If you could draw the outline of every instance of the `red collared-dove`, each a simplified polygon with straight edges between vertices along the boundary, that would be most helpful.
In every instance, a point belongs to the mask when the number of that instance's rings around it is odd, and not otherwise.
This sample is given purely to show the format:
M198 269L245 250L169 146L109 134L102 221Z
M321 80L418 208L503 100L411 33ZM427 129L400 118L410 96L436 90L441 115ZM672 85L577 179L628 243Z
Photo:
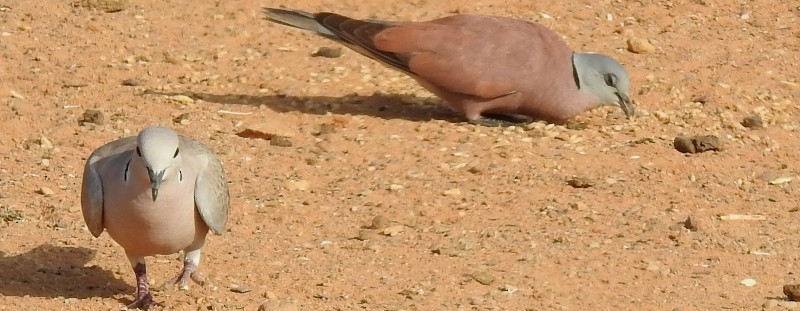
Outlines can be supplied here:
M606 55L590 53L574 53L560 37L542 25L510 18L475 15L456 15L424 22L393 22L373 20L358 20L332 13L314 13L292 10L265 8L266 20L314 33L338 42L364 55L407 74L416 80L422 86L447 102L452 108L465 114L468 120L479 123L493 123L487 116L493 115L513 118L527 117L554 122L560 122L601 105L619 106L629 118L634 115L634 108L629 96L629 78L625 69L614 59Z
M147 308L154 302L148 287L145 257L160 254L172 254L181 251L185 253L183 270L170 282L187 289L189 278L202 285L202 277L196 270L199 264L202 247L209 229L216 234L221 234L225 230L230 202L227 184L222 165L209 148L189 138L178 135L170 129L156 126L143 129L138 136L127 137L105 144L93 152L87 160L84 171L81 198L83 216L89 230L97 238L105 229L114 240L123 247L136 275L137 293L136 298L129 308Z

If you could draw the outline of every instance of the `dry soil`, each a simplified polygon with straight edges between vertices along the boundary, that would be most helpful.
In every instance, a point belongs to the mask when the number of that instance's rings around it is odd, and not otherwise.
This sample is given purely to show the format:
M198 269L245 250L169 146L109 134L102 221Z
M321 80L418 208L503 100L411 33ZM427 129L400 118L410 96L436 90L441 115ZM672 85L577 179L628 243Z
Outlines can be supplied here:
M781 286L800 282L796 177L800 172L800 3L782 0L498 1L370 0L225 1L83 0L40 1L6 0L0 8L0 310L112 310L132 301L134 275L120 247L106 234L94 239L84 226L80 211L80 187L84 160L94 148L153 124L166 125L206 143L219 154L229 174L233 208L227 233L209 238L200 268L210 282L187 290L156 290L157 310L308 310L720 310L798 309L782 294ZM539 22L560 33L575 50L608 53L629 68L639 117L627 121L619 109L603 108L580 115L568 126L539 123L510 127L489 127L469 124L409 78L347 49L337 58L311 57L321 47L339 47L330 41L268 23L259 12L266 5L317 11L328 10L360 18L423 20L459 13L492 14ZM675 150L674 137L715 134L723 144L722 150L687 155ZM151 257L148 265L154 287L173 276L181 266L177 255ZM288 139L274 141L236 136L250 127L279 132ZM745 128L740 122L751 115L763 119L764 128ZM629 52L629 39L646 53Z

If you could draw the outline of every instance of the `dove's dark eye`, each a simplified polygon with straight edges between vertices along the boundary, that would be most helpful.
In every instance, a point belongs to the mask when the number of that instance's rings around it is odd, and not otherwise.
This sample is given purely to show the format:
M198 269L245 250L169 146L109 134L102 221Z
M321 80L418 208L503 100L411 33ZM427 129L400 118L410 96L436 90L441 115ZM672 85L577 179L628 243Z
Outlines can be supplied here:
M136 152L139 157L142 157L142 155L139 147L137 145Z
M177 156L179 153L179 148L176 148L176 150L173 156L173 158L177 157Z
M612 87L616 86L617 82L617 77L615 74L611 73L604 75L604 80L607 85Z

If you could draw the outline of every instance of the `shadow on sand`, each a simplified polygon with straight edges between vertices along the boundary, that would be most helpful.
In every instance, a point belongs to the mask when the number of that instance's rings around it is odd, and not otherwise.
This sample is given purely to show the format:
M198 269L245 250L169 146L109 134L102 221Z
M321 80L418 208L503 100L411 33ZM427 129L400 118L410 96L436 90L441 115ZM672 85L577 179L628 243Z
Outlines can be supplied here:
M13 257L0 252L0 269L3 275L3 279L0 283L0 296L25 296L53 298L61 297L69 298L110 297L123 293L131 293L135 290L132 286L115 277L113 273L96 266L84 266L95 256L95 251L87 248L78 247L55 246L48 244L43 244L28 252Z
M172 96L176 95L184 95L194 99L200 99L204 101L228 105L240 105L259 106L263 105L277 112L288 112L295 111L310 114L322 115L329 112L333 114L344 115L365 115L389 120L394 119L401 119L411 121L422 121L441 120L453 123L465 122L466 120L463 116L449 108L437 98L422 98L411 95L377 94L368 96L348 95L341 97L317 96L267 95L242 95L236 94L222 95L194 92L171 93L148 90L143 94Z

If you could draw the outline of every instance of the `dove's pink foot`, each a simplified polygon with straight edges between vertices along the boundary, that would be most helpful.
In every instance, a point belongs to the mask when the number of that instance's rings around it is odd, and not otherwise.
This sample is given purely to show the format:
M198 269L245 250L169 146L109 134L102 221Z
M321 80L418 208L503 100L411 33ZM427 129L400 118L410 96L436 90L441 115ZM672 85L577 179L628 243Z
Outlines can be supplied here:
M179 274L167 282L167 285L178 285L180 289L188 289L189 285L189 279L202 286L205 281L204 277L198 272L196 270L198 266L190 261L184 261L184 267Z

